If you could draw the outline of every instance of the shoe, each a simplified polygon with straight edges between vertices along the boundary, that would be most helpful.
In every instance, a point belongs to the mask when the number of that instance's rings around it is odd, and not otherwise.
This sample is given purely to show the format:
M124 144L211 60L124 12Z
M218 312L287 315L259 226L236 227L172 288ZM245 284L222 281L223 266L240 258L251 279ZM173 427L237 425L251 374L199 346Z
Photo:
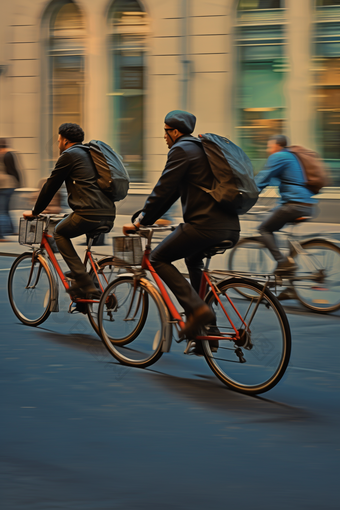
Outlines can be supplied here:
M290 288L286 288L281 292L280 293L277 297L278 300L283 301L281 300L286 300L295 299L296 297L294 293Z
M73 302L72 305L71 309L71 313L75 313L76 312L81 313L85 315L87 315L87 303L81 302Z
M187 348L185 349L184 354L191 355L195 355L199 357L200 357L204 356L203 349L201 341L198 341L188 340Z
M64 276L69 279L75 280L75 276L73 272L72 271L68 271L64 273Z
M286 258L288 259L278 262L275 272L276 274L289 273L295 271L298 267L295 263L293 259L290 257Z
M208 324L213 323L216 319L215 315L208 305L204 304L195 310L188 316L184 329L179 333L180 339L184 337L189 338L195 337L200 331L201 327Z
M82 277L76 279L69 289L67 291L70 295L72 299L80 298L81 299L100 299L102 293L98 290L89 274L85 273Z
M205 328L208 336L222 336L220 331L216 325L206 325ZM209 342L211 351L212 352L216 353L218 351L219 345L219 341L217 340L213 340Z

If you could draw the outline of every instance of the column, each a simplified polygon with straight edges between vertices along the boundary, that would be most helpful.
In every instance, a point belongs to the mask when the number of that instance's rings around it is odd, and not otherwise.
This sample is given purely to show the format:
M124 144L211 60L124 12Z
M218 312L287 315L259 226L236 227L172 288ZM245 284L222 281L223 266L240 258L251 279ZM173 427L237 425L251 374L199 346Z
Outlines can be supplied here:
M287 16L288 23L287 28L287 38L288 44L287 51L290 67L290 72L288 77L287 94L288 105L287 132L291 140L291 144L300 144L312 148L314 143L312 101L311 96L311 51L312 43L311 39L312 35L312 3L308 0L286 0Z

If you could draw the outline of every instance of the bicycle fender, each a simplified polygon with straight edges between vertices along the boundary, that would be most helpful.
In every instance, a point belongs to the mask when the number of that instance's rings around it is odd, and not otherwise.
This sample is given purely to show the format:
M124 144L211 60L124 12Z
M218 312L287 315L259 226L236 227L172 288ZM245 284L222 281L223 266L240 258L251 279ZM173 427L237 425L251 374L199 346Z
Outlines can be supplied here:
M340 246L340 242L338 239L323 237L314 237L312 238L308 238L300 241L301 246L309 242L319 242L319 241L331 244L331 245L335 245L338 249Z
M56 273L56 271L52 263L47 259L40 254L39 253L38 258L39 262L43 265L44 268L52 274L52 278L51 301L50 308L51 312L59 312L59 294L58 277Z
M162 322L164 326L163 330L162 345L162 352L169 352L171 347L172 339L172 326L169 312L159 291L152 282L145 278L141 278L140 281L141 286L147 288L152 295L159 306L161 317Z

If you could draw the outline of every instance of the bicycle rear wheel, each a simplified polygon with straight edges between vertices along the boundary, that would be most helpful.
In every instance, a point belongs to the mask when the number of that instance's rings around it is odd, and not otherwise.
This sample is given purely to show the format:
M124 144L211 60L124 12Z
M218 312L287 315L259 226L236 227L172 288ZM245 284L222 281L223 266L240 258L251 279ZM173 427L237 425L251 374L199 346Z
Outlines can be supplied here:
M97 261L99 268L97 272L98 273L98 277L102 285L104 290L111 282L117 278L120 270L125 269L120 266L115 266L111 257ZM98 314L99 302L95 303L87 303L87 314L90 322L93 328L98 335L100 335L98 324ZM93 269L91 269L90 274L98 290L101 290Z
M228 260L228 269L235 271L246 272L261 275L273 275L276 265L275 261L269 251L260 239L252 238L242 238L231 251ZM245 289L239 289L239 293L244 296L250 298L254 296L249 289Z
M230 388L246 394L257 394L265 392L272 388L277 384L284 374L289 361L291 349L291 336L288 320L282 307L275 296L267 288L262 297L263 286L253 281L245 279L232 278L221 282L218 286L220 292L219 297L223 306L235 327L240 332L240 340L219 340L219 350L215 353L211 351L209 341L202 341L205 357L211 369L220 380ZM217 326L222 334L236 338L234 330L225 313L211 291L206 297L206 301L216 314ZM245 298L243 294L252 295Z
M123 364L143 368L155 363L162 355L163 342L168 341L171 334L171 328L167 310L158 292L147 280L143 279L136 281L133 277L123 276L114 281L105 289L100 302L98 312L98 324L102 341L112 355ZM133 345L128 347L133 340Z
M334 311L340 308L340 249L332 243L324 240L314 239L300 243L306 253L292 255L298 267L291 282L298 300L306 307L314 311L326 313ZM309 274L315 278L308 279Z
M15 314L19 319L23 323L30 326L37 326L45 321L49 316L51 312L51 305L53 282L51 272L49 271L47 263L44 258L39 255L36 256L34 264L32 266L32 253L24 253L15 260L9 272L8 285L8 293L11 306Z

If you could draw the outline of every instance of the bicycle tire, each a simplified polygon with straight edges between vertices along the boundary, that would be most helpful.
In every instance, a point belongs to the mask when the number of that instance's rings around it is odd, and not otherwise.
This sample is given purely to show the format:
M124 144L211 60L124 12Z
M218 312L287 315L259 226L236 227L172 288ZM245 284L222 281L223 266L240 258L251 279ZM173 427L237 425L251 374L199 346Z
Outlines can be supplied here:
M288 321L282 306L270 290L266 289L256 310L256 303L259 299L255 300L254 296L260 297L263 290L263 286L249 279L237 278L231 278L218 284L219 296L225 309L241 336L241 340L220 340L217 352L212 353L208 339L202 341L204 356L210 368L221 381L229 388L248 395L259 394L267 391L274 387L284 375L289 362L291 350L291 335ZM236 337L230 323L215 297L211 290L207 295L205 301L216 312L217 326L222 333L227 334L229 338ZM248 333L245 327L226 297L230 298L245 322L254 314ZM253 299L245 298L238 290L250 289ZM241 349L238 355L236 349ZM246 362L242 362L242 355Z
M321 269L324 271L324 277L319 281L305 279L311 272L304 255L292 254L293 257L298 266L293 278L290 281L298 300L308 309L321 313L329 313L340 309L340 248L330 241L314 238L300 243L303 249L307 251L309 259L316 270ZM299 281L299 276L304 278Z
M233 271L248 272L254 274L269 275L273 274L276 264L271 254L262 241L256 238L242 238L230 252L228 263L228 269ZM240 289L239 293L245 297L250 298L253 296L252 295Z
M131 276L122 276L110 284L105 290L100 301L98 313L98 324L102 341L110 353L121 363L125 365L144 368L156 362L163 355L163 341L171 340L171 326L168 311L157 289L147 280L143 278L137 281ZM125 347L133 341L133 348Z
M102 284L104 290L113 280L117 278L119 272L122 268L114 265L113 262L112 257L107 257L102 259L97 262L99 268L97 272ZM96 333L100 336L98 324L98 311L99 303L88 303L86 307L86 312L91 325ZM93 269L91 269L89 273L93 280L98 290L101 290Z
M37 326L44 322L49 316L51 312L52 293L54 282L52 274L48 267L47 261L40 255L36 255L36 262L34 266L31 282L34 283L40 270L39 278L36 285L26 288L29 280L29 276L32 265L32 252L20 255L13 263L10 270L8 280L8 294L10 303L13 311L20 321L24 324L30 326Z

